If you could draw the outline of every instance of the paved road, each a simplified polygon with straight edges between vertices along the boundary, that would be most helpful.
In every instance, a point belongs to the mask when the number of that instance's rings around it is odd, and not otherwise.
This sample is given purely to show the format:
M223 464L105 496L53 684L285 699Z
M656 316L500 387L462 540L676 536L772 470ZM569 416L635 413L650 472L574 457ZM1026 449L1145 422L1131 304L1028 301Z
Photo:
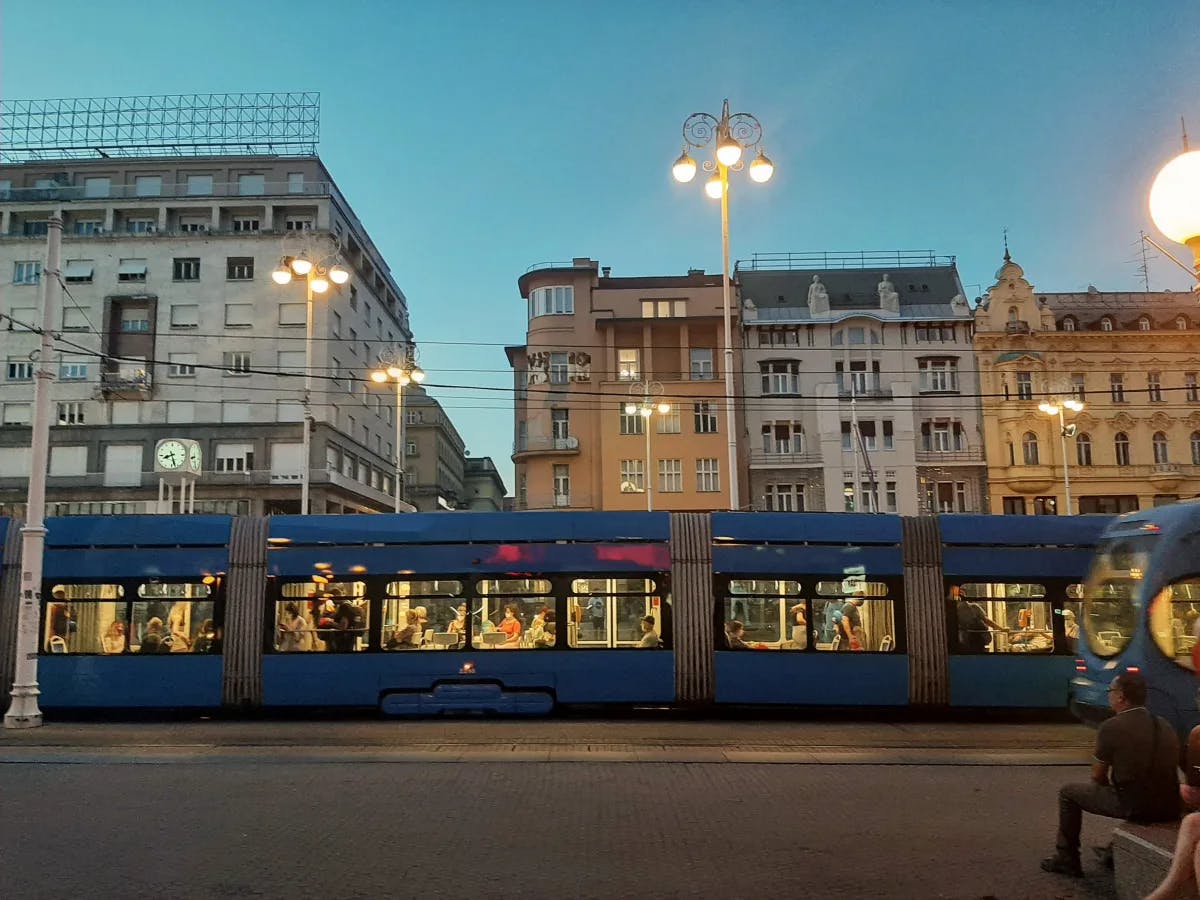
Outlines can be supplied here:
M813 725L787 723L551 722L290 722L63 725L0 736L0 865L5 897L445 897L449 898L796 897L1110 898L1111 876L1097 871L1081 883L1042 874L1036 864L1052 844L1055 788L1063 780L1087 774L1057 758L1090 735L1071 726ZM998 746L1042 755L1051 765L861 764L855 753L982 752ZM737 758L735 747L760 747L762 753L821 752L842 763L774 764ZM637 755L659 748L684 754L715 749L728 754L718 762L652 762ZM1089 820L1084 840L1104 841L1110 829ZM575 761L548 761L555 747L576 752ZM423 747L438 757L398 762Z

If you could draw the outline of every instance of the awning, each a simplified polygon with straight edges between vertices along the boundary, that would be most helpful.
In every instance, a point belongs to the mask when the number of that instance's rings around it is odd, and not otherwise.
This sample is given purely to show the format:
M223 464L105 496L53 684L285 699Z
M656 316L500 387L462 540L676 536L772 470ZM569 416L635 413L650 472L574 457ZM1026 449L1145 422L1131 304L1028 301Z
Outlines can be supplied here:
M146 260L137 259L139 260L122 260L118 269L118 275L145 275L147 271L147 264ZM89 275L91 269L89 265Z
M69 261L63 271L63 277L67 280L89 280L93 277L94 265L91 261Z

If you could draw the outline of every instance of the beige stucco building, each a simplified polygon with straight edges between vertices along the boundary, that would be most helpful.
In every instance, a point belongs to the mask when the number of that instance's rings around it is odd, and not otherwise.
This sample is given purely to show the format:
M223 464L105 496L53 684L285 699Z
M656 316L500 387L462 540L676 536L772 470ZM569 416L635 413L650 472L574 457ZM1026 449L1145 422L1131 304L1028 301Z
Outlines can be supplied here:
M594 260L579 258L529 270L517 281L529 315L526 344L506 349L516 388L514 451L517 509L578 509L645 510L648 490L655 510L704 510L729 508L728 453L722 365L722 277L694 270L683 276L614 277ZM631 400L641 401L647 382L657 404L670 403L670 412L626 415L624 405Z
M1071 397L1083 403L1082 412L1066 412L1066 424L1075 431L1065 439L1073 513L1118 513L1200 495L1200 350L1196 332L1200 324L1193 295L1168 292L1122 293L1109 292L1047 293L1036 291L1008 254L975 318L975 346L981 372L991 511L1012 514L1060 514L1067 511L1062 439L1058 417L1039 411L1040 402Z

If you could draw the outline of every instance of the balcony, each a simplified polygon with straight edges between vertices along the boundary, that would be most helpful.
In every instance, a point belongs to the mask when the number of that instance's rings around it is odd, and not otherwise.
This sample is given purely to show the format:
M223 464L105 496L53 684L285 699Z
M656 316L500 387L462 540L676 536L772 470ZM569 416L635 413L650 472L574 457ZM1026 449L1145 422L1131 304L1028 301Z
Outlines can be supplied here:
M1010 321L1005 324L1005 332L1008 334L1030 334L1031 330L1029 323L1025 321Z
M555 494L553 500L554 507L559 508L566 508L570 507L570 498L569 494Z
M290 184L286 181L264 182L263 191L243 192L240 182L213 182L205 189L193 182L162 183L160 192L152 194L139 194L136 185L122 185L112 184L103 196L87 196L82 185L59 184L50 187L14 188L0 191L0 202L17 203L55 203L63 201L85 201L100 204L114 200L128 200L151 202L163 199L181 199L273 197L313 197L333 194L335 189L331 182L318 181Z
M1024 494L1041 494L1051 488L1056 482L1055 472L1050 466L1042 465L1024 465L1010 467L1011 474L1007 486L1014 491Z
M814 452L790 452L786 453L758 450L751 451L749 463L751 468L760 468L818 466L822 465L822 458L820 453Z
M574 436L564 437L532 437L514 442L512 457L515 460L535 455L578 455L580 451L578 438Z
M974 449L950 450L916 450L915 459L918 464L980 464L984 462L984 453L981 447Z
M152 376L149 369L138 367L121 367L115 370L101 372L101 392L106 399L144 399L152 393Z
M1157 463L1152 465L1147 475L1148 480L1157 487L1169 489L1176 487L1185 477L1184 467L1179 464L1169 463Z

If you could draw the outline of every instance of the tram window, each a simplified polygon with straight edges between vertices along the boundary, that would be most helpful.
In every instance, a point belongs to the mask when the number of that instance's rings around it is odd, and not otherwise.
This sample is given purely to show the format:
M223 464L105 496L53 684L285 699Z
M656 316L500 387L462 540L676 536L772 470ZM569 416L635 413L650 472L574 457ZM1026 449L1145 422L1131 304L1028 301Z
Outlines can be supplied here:
M649 579L576 579L572 585L577 588L587 584L590 591L588 595L571 594L567 599L566 645L573 648L595 649L670 647L672 618L669 597L657 592L654 581ZM643 628L643 622L648 616L654 619L650 633ZM658 639L646 637L652 632Z
M463 582L456 580L423 580L421 581L397 581L389 583L387 587L387 596L392 597L402 598L413 597L458 597L463 595Z
M894 603L889 600L866 598L857 593L835 598L813 599L811 624L815 638L815 646L818 651L856 651L895 652L897 648ZM866 583L869 588L886 593L886 585L878 583Z
M355 652L367 649L370 607L363 581L328 582L322 579L309 582L287 582L280 585L281 600L275 602L275 620L271 647L280 652Z
M817 585L817 594L823 596L848 596L883 597L888 594L888 587L885 583L865 581L856 576L837 581L820 581Z
M1193 578L1165 587L1155 598L1150 608L1149 620L1151 632L1156 645L1163 654L1180 666L1195 671L1196 666L1194 654L1200 632L1200 579Z
M1113 577L1088 582L1085 586L1083 612L1083 631L1093 653L1103 658L1112 657L1122 652L1132 640L1137 624L1137 615L1134 604L1136 591L1141 580L1117 575Z
M43 650L52 654L81 653L124 653L128 610L123 586L112 584L59 584L50 588L51 599L45 604Z
M140 584L137 592L140 599L132 604L128 643L131 651L140 653L221 652L216 623L214 603L207 599L211 593L211 585L202 583L154 583Z
M550 580L531 578L529 579L502 579L481 581L479 589L479 593L487 595L543 595L550 594L552 590Z
M545 596L519 597L506 592L491 596L485 595L479 600L479 610L472 613L472 646L481 649L548 649L554 647L557 639L557 626L554 598Z
M388 597L382 603L382 644L384 650L432 649L445 650L458 648L465 638L468 606L465 601L456 603L443 592L426 596L415 595L398 598ZM442 586L448 582L437 582Z
M1043 599L1047 594L1045 586L1040 584L995 582L991 583L969 583L953 586L950 591L951 612L957 627L957 652L964 653L1052 653L1054 649L1053 604Z
M1066 590L1067 600L1061 603L1061 608L1056 611L1063 621L1063 630L1066 643L1064 649L1068 652L1073 653L1077 652L1080 622L1082 622L1083 604L1083 584L1069 584Z
M729 592L733 594L780 595L799 596L801 592L800 582L792 581L756 580L734 579L729 582Z

